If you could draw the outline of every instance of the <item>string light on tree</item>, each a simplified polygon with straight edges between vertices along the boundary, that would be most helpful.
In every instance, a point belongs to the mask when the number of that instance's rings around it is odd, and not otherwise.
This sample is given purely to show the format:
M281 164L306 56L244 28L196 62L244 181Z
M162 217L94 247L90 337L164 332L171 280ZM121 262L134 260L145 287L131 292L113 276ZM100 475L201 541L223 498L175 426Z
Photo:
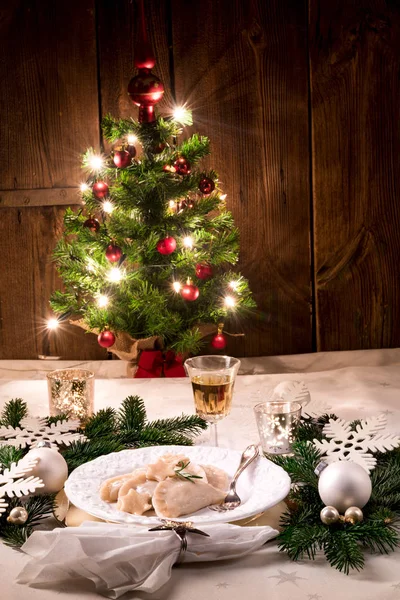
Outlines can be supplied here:
M225 201L227 197L227 196L226 192L224 195L223 193L220 197L221 201Z
M100 155L93 154L89 156L88 160L88 164L92 171L97 171L101 170L104 166L104 158Z
M97 306L100 308L104 308L108 306L109 302L109 298L107 295L101 294L97 297Z
M178 293L180 292L182 286L180 282L178 281L174 281L172 284L172 286L175 292Z
M132 146L137 143L138 139L136 135L132 133L127 135L127 142L129 146Z
M239 281L235 280L233 280L229 283L229 287L233 290L236 291L238 289L239 285Z
M113 282L111 283L116 283L120 282L123 278L123 274L121 270L117 267L114 267L108 271L107 277L108 281Z
M53 317L48 319L47 322L46 326L48 330L55 330L57 329L59 325L59 321L57 318Z
M80 184L80 190L82 193L86 192L90 189L89 185L85 182L84 182Z
M184 247L189 249L193 248L193 241L192 237L188 236L187 236L183 238L183 243Z
M226 296L224 299L224 303L227 308L231 308L235 307L236 303L236 299L231 296Z
M187 125L189 126L193 124L192 113L191 111L184 106L175 107L173 111L173 119L183 125Z
M102 208L105 213L110 214L113 212L114 208L114 206L112 202L108 200L107 200L102 203Z

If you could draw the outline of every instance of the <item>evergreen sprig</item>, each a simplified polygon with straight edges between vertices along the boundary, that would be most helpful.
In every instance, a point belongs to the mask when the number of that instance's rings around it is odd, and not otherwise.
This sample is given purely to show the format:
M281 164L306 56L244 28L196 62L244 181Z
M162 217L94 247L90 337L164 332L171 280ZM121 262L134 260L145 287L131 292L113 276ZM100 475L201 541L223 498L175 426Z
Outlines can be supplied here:
M302 419L297 434L292 456L275 456L270 459L282 467L290 476L293 484L287 500L288 507L281 519L281 531L277 538L280 551L285 551L292 560L300 560L305 557L315 559L318 553L323 552L331 566L347 574L353 569L360 570L364 567L364 551L387 553L395 550L400 544L399 532L397 524L400 517L400 450L396 449L383 454L377 453L377 467L371 472L372 492L370 500L363 509L364 521L354 524L348 523L341 519L337 523L327 526L320 521L320 512L324 505L318 493L318 478L314 471L321 458L319 453L311 443L312 439L321 440L324 436L322 429L331 417L336 419L335 415L324 415L318 419ZM357 421L351 425L356 427Z

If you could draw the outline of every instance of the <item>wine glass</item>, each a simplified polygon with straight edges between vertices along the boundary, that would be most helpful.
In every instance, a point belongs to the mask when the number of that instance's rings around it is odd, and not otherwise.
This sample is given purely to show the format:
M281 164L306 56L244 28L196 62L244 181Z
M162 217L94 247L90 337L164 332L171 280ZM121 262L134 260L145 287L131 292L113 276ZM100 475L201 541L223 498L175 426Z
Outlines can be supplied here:
M196 413L210 424L211 444L218 447L217 426L217 422L226 417L230 412L231 408L234 384L240 365L240 361L236 358L227 356L213 355L208 355L191 358L185 361L185 368L191 380L193 391Z

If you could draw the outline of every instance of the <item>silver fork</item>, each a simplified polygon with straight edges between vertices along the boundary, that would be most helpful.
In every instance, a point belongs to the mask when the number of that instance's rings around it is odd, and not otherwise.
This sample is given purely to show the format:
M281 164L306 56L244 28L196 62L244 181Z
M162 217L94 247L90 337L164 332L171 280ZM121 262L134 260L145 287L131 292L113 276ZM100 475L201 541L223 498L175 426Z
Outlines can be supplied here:
M242 454L239 466L235 473L230 485L229 491L222 504L220 505L209 506L209 509L219 512L224 512L232 510L236 508L241 504L241 500L236 491L236 484L239 477L242 473L259 455L259 448L255 445L251 445L246 448Z

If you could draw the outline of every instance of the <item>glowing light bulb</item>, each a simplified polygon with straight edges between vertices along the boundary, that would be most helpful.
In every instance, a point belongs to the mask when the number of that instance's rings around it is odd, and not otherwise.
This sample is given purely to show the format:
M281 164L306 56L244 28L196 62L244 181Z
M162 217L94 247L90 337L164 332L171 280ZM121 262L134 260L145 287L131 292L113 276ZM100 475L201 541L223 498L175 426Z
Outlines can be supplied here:
M174 281L172 285L173 288L175 292L179 293L179 292L181 288L181 283L178 281Z
M236 303L235 299L231 296L226 296L224 299L224 303L227 308L231 308L235 306L236 304Z
M114 206L112 202L108 200L107 200L103 202L102 207L104 212L108 214L110 214L113 212L114 208Z
M118 267L114 267L108 272L108 276L107 277L110 282L116 283L120 282L123 277L123 275L121 271Z
M89 165L92 170L97 171L103 168L104 164L104 161L102 156L98 155L91 155L88 160Z
M57 318L51 318L47 320L47 329L52 330L54 330L58 328L59 324L59 322Z
M232 281L229 283L229 287L233 290L237 290L237 289L239 285L239 281Z
M109 304L109 300L108 296L104 295L99 295L97 298L97 304L99 308L104 308Z
M192 112L189 110L184 106L179 106L181 107L176 107L173 111L173 118L174 120L179 122L184 125L193 125Z
M85 192L89 190L90 188L88 184L86 183L81 183L80 186L80 190L81 192Z
M127 137L127 141L129 145L134 145L138 140L137 136L134 134L128 134Z
M227 194L222 194L220 197L220 198L222 201L226 200L227 196Z
M189 236L185 236L187 237L183 238L183 245L187 248L192 248L193 246L193 239Z
M174 209L176 205L175 201L174 200L170 200L169 203L169 207L172 209Z

